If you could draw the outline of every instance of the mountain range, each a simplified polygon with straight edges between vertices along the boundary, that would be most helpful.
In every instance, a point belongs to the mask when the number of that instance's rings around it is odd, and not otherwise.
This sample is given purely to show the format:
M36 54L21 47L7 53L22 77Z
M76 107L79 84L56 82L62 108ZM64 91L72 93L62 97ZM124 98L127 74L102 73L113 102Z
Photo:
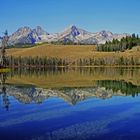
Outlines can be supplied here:
M128 36L130 35L125 33L121 34L113 34L112 32L103 30L104 31L94 33L90 32L87 31L79 28L74 25L72 25L65 29L64 30L64 31L58 33L54 33L52 34L45 31L42 27L38 26L34 29L30 29L32 28L26 26L20 28L9 37L9 43L10 45L21 44L31 44L47 42L56 42L61 41L66 43L69 42L87 44L103 44L107 41L112 41L113 39L117 39L119 40L124 37Z

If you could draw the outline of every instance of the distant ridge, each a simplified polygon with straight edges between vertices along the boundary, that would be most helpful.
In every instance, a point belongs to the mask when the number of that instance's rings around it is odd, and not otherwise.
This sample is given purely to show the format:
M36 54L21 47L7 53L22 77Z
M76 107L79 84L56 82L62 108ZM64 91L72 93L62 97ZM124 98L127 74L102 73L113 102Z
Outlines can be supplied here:
M9 40L9 44L11 45L20 44L31 44L47 42L55 42L59 41L64 42L69 42L87 44L103 44L107 41L112 41L113 39L117 39L119 40L124 37L129 36L130 35L125 33L121 34L113 34L112 32L103 30L104 31L94 33L86 31L87 30L81 29L79 28L74 25L71 25L63 31L58 33L51 34L45 31L42 27L38 26L34 29L30 29L32 28L26 26L20 28L10 36Z

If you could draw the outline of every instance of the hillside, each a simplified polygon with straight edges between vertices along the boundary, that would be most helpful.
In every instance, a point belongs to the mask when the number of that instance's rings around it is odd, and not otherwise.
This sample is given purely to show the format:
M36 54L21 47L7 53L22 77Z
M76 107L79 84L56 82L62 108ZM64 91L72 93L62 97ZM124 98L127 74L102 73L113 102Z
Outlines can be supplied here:
M17 57L19 56L24 57L30 57L28 56L35 57L37 56L42 57L46 56L49 57L56 57L65 59L66 58L72 61L81 58L93 58L93 57L98 59L99 58L117 58L122 56L127 58L132 57L139 58L140 54L140 46L134 48L130 50L126 50L125 52L97 52L96 50L96 46L94 45L56 45L42 44L44 45L39 45L34 47L28 48L15 48L7 49L6 51L8 56L12 56L10 55Z
M39 56L55 57L64 58L72 58L70 59L80 58L92 56L93 52L95 52L95 46L93 45L83 45L85 46L81 45L48 45L44 44L46 45L40 45L30 48L17 48L7 49L7 55L10 55L18 57L19 56L25 57L32 56L32 57Z

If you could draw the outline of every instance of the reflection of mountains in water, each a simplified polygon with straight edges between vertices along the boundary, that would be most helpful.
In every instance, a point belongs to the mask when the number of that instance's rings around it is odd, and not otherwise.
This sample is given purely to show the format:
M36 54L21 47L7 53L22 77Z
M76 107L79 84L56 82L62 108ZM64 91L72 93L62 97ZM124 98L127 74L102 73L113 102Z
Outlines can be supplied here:
M9 85L5 85L8 95L12 96L22 103L30 103L34 102L37 103L41 103L45 100L51 97L56 97L60 98L73 105L74 105L79 102L87 99L91 97L94 97L104 99L110 98L114 96L122 96L131 95L133 96L138 95L139 91L140 93L140 87L130 84L132 83L127 83L123 81L97 81L97 85L96 87L84 88L71 88L53 89L47 89L39 88L32 86L19 86Z
M140 92L139 80L140 69L132 68L87 68L83 69L71 70L67 69L60 69L54 70L56 69L32 70L22 71L21 69L8 73L0 73L1 88L2 92L0 94L2 94L3 102L4 106L8 109L9 104L9 100L8 96L12 96L20 102L29 104L33 102L37 103L41 103L45 100L52 97L57 97L62 99L70 104L74 105L79 102L87 99L93 97L104 99L110 98L113 96L124 96L128 95L135 96ZM51 82L52 87L48 86ZM6 80L9 84L5 84ZM70 87L68 88L61 88L63 87ZM41 85L45 85L45 88ZM126 81L121 81L123 79ZM31 83L34 85L29 85ZM58 86L60 88L55 88Z

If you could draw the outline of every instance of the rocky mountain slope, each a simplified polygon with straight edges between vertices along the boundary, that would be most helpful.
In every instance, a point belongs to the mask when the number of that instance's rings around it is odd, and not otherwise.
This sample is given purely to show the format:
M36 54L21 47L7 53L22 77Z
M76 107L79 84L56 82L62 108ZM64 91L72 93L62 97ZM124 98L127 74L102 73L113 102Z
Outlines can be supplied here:
M87 44L103 44L107 41L110 41L114 39L120 39L123 37L129 36L129 34L113 34L112 32L106 31L105 30L100 32L94 33L89 32L82 29L78 28L74 25L73 25L71 26L70 26L63 31L59 33L50 34L43 29L39 26L38 26L34 29L29 28L31 27L22 27L20 28L15 32L11 35L10 34L9 43L10 45L19 44L31 44L47 42L54 42L58 41L69 42Z

